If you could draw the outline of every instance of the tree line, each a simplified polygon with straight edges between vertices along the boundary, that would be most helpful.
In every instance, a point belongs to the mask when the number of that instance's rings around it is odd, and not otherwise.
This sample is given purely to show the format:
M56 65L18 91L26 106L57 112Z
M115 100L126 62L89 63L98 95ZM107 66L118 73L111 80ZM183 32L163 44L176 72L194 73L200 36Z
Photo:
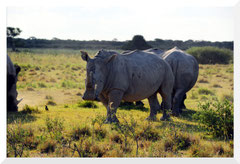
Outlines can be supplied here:
M165 40L157 38L151 41L145 41L144 37L140 35L135 35L132 40L124 41L117 41L117 39L111 40L113 41L95 40L86 41L84 40L72 40L70 39L64 40L56 38L50 39L40 39L35 37L31 37L27 39L19 38L15 38L22 32L19 28L7 27L7 47L12 48L13 52L16 48L54 48L85 49L121 49L125 50L140 49L145 49L153 47L158 48L162 50L167 50L172 48L176 46L182 50L186 50L192 47L198 47L211 46L233 50L233 41L215 42L207 41L189 40L185 41L179 40Z

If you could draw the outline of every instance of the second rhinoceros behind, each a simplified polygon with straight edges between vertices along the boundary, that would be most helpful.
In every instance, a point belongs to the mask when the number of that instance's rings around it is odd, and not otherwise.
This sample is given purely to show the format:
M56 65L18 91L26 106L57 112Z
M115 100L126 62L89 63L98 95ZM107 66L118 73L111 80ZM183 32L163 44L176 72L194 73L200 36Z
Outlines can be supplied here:
M150 54L145 52L139 51L133 51L122 55L115 52L100 50L92 60L86 52L81 51L82 55L82 59L87 62L86 71L87 69L86 85L86 89L82 99L87 100L94 100L98 97L107 109L107 116L106 123L118 122L116 115L117 108L122 100L129 102L138 101L143 99L148 98L150 106L150 115L147 119L155 120L157 111L160 106L157 99L157 93L161 94L163 101L163 108L166 109L171 109L171 97L174 81L174 77L170 67L168 63L161 58L156 55L148 55ZM162 120L167 119L168 116L164 110Z

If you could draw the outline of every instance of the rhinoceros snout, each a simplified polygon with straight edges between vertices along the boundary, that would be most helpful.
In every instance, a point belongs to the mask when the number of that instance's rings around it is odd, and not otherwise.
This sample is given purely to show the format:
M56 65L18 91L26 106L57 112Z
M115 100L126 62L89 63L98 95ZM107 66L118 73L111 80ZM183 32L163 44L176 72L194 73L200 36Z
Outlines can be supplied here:
M95 100L96 98L94 93L91 93L85 92L82 97L83 100Z

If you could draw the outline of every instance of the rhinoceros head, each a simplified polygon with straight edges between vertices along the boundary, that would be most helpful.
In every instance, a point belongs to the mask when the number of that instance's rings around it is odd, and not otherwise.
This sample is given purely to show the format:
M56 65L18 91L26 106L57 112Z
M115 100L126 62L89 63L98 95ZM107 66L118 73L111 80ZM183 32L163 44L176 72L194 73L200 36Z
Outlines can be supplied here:
M115 56L116 55L107 55L102 52L104 51L101 51L101 56L99 55L100 53L100 51L92 60L87 53L88 52L81 51L81 56L83 60L87 62L86 71L85 87L86 87L85 93L84 93L82 98L85 100L97 100L99 95L102 91L103 90L106 79L108 72L107 66L108 62L112 60Z
M16 65L17 66L11 66L14 68L9 72L7 72L7 111L10 112L8 111L12 112L16 112L18 109L17 104L18 106L18 103L22 100L18 101L17 99L18 91L17 93L16 86L17 80L17 76L21 69L20 67Z

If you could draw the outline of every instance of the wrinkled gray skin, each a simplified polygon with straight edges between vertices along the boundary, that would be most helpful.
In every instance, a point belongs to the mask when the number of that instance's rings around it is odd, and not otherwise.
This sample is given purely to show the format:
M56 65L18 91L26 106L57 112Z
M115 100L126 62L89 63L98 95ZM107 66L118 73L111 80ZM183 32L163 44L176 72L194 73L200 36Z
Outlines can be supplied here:
M111 51L107 51L101 50L97 54L92 60L86 52L81 51L83 60L87 61L87 65L86 70L87 70L86 85L86 89L82 99L87 100L95 100L97 96L107 109L107 116L106 123L118 122L116 115L117 108L120 104L121 100L129 102L138 101L143 99L148 98L150 106L150 116L146 119L152 120L156 120L156 116L159 105L157 98L157 93L161 94L163 101L163 109L167 109L171 109L171 97L174 81L174 77L170 67L168 63L161 58L156 55L148 55L150 54L145 52L139 51L132 51L124 54L124 55ZM165 111L161 120L164 120L169 118Z
M162 56L164 53L164 51L156 48L151 48L143 51L145 52L153 54L156 54L161 57L162 57Z
M164 60L168 62L172 69L175 79L173 90L173 103L172 110L173 114L177 116L181 113L183 108L185 108L184 101L186 98L186 94L195 84L197 80L199 72L199 66L197 60L192 56L179 49L175 47L163 53L158 54L163 57Z
M17 99L18 91L17 93L16 86L17 80L17 76L21 69L19 66L14 66L9 56L7 54L7 112L17 112L18 110L18 106L17 108L18 103L20 103L21 99L19 102Z
M173 92L173 108L172 110L174 115L180 115L178 114L182 112L182 109L186 108L184 101L186 98L186 94L195 84L197 80L198 76L199 69L198 67L198 63L194 57L184 52L176 47L174 47L174 48L164 52L162 50L155 48L148 49L143 51L144 52L149 52L147 53L155 54L167 61L170 65L174 74L175 80L175 82ZM126 53L128 52L122 52L124 53L122 54Z
M151 53L152 54L156 54L161 57L162 57L161 54L163 54L164 51L161 50L156 48L149 48L151 49L143 50L143 52ZM143 106L145 105L141 102L143 101L137 101L136 103L137 107L138 105ZM122 54L126 54L132 51L125 51L123 52L122 53ZM162 107L159 107L159 111L160 109Z

